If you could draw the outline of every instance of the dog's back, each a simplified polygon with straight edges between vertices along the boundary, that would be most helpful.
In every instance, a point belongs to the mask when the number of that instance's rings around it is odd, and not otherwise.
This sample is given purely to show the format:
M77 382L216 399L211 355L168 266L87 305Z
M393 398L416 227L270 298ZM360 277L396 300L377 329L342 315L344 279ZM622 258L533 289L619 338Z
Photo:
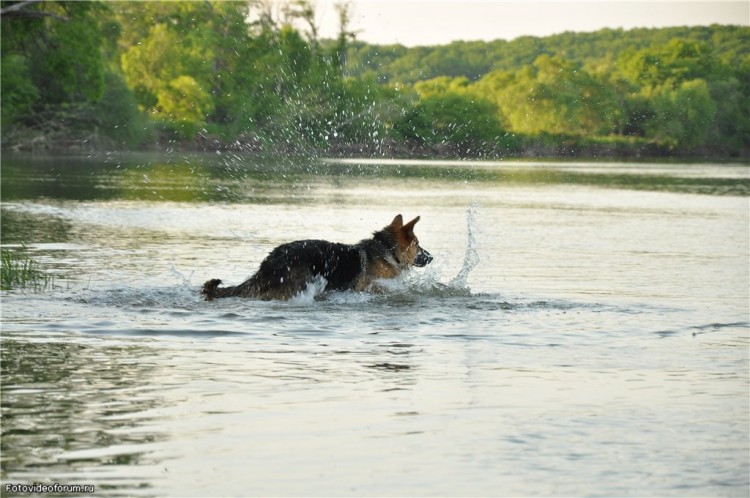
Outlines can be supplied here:
M264 259L255 275L238 286L219 288L220 280L211 280L204 284L203 293L208 301L220 297L249 297L265 300L278 299L287 300L304 290L309 282L318 276L325 278L327 282L326 289L342 290L351 289L362 270L360 250L355 246L321 240L302 240L281 245L276 248Z

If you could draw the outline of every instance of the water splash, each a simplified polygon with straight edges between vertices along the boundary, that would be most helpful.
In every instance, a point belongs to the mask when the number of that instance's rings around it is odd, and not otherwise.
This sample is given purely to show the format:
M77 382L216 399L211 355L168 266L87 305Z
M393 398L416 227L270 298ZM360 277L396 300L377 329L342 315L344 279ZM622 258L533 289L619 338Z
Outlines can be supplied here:
M477 202L472 202L467 209L466 213L467 231L467 245L462 267L458 274L449 282L448 286L452 288L465 288L469 274L478 264L480 260L475 237L478 206Z
M480 263L480 258L475 237L477 230L477 220L478 204L474 202L468 206L466 213L467 229L467 245L462 267L456 276L447 283L441 281L442 268L439 263L430 265L423 270L407 272L393 279L377 280L377 286L384 291L382 295L389 300L405 300L410 302L416 297L429 297L443 298L466 297L473 296L466 284L470 273Z
M315 297L321 294L325 291L328 281L323 276L319 275L309 282L304 290L297 294L288 301L291 306L309 306L313 305L315 301Z

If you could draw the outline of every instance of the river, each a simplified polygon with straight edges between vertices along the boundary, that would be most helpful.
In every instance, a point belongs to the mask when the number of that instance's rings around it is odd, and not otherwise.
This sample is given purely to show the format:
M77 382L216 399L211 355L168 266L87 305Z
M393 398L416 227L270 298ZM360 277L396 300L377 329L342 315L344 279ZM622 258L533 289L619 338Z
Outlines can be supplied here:
M2 157L2 246L15 251L23 248L55 277L52 288L39 293L21 289L2 292L2 483L6 484L93 484L97 496L355 495L550 496L747 496L750 491L748 404L750 172L746 164L713 164L501 161L291 160L250 158L229 154L195 156L173 153L163 156L103 154L81 157ZM198 292L203 281L214 277L235 285L251 275L265 255L278 244L308 238L354 243L389 223L396 214L421 218L414 231L435 260L387 286L386 293L307 293L290 302L261 302L236 298L204 302Z

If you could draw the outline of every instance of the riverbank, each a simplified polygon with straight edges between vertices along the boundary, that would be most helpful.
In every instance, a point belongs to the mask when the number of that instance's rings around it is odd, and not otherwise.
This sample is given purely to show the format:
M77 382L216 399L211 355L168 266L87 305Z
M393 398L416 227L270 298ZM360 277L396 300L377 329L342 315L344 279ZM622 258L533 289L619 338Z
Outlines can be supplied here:
M41 133L32 129L17 129L3 135L2 151L30 153L83 153L111 151L172 152L206 152L227 151L251 154L276 154L296 156L355 157L373 158L384 157L452 159L551 158L595 158L631 159L664 158L698 160L725 160L729 159L750 160L750 145L741 149L711 148L707 146L688 150L667 147L639 137L628 137L532 136L513 135L498 138L498 142L463 146L445 143L427 143L410 140L399 141L389 137L362 143L349 143L331 140L313 143L303 138L299 140L275 140L249 133L227 140L215 135L200 132L190 139L174 133L154 133L150 140L139 144L131 144L113 139L97 130L76 132L62 129Z

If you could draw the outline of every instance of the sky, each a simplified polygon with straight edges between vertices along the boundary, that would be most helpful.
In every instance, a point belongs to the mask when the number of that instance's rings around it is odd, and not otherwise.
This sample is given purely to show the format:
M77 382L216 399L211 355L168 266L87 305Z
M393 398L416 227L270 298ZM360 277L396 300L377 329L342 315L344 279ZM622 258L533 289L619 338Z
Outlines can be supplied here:
M750 26L750 0L736 1L705 0L701 1L655 1L639 0L617 1L590 0L584 1L430 0L350 0L352 12L351 29L357 32L357 39L374 44L391 44L398 43L408 46L446 44L456 40L479 40L512 39L526 35L541 37L566 31L589 32L604 28L619 28L685 26L724 24ZM335 0L318 0L316 4L318 9L317 20L320 25L322 38L335 38L338 32L338 18L333 5Z

